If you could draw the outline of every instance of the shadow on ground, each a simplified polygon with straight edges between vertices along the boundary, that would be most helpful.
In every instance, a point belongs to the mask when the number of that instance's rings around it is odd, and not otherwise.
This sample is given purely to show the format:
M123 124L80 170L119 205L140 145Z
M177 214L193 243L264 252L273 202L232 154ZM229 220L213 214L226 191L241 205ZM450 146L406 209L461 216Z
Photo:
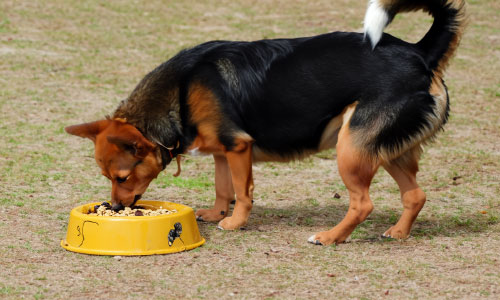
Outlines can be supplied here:
M310 231L325 230L334 226L341 221L349 205L340 203L327 206L319 206L315 208L294 205L281 208L272 208L255 205L252 211L249 223L246 228L247 231L271 231L278 227L282 231L294 231L297 227L314 228ZM450 237L484 232L488 231L490 227L500 223L499 211L491 211L487 213L476 212L478 213L443 214L434 216L423 213L418 217L413 227L411 236L417 238ZM371 215L353 231L351 238L363 241L372 241L378 238L383 232L396 223L403 209L390 208L386 209L376 208ZM210 238L216 223L199 222L200 230L204 236Z

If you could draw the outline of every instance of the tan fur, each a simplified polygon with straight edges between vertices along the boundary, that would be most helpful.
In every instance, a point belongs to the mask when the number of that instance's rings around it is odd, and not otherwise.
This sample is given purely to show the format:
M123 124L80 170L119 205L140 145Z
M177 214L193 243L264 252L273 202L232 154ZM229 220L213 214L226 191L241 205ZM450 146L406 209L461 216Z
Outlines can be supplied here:
M428 114L427 119L431 125L423 130L411 140L404 143L402 147L391 149L384 149L380 154L381 162L386 163L396 159L406 152L412 153L411 156L419 157L421 152L421 145L433 139L436 134L442 127L446 119L447 98L448 98L446 89L440 77L434 74L429 90L430 94L433 96L435 103L434 114ZM401 161L406 159L404 156Z
M234 136L234 147L230 151L218 140L217 130L223 120L219 119L222 115L216 98L210 90L199 84L193 84L190 89L187 102L190 112L191 122L196 125L198 134L188 149L196 149L201 152L213 153L216 164L216 201L214 207L209 210L197 210L197 216L207 221L213 221L220 220L227 215L230 198L236 193L237 201L234 210L233 216L224 218L218 226L227 229L236 229L246 225L252 205L253 191L252 164L252 139L248 134L241 132Z
M271 161L278 162L287 162L295 160L300 160L306 157L318 152L318 151L313 150L307 151L302 151L302 152L290 155L282 155L268 152L258 147L254 146L252 153L253 153L253 161L256 162L267 162Z
M384 163L387 165L396 165L401 169L406 170L411 173L417 173L419 169L418 168L418 162L423 151L421 144L418 144L412 148L391 161Z
M224 147L220 142L217 135L217 130L220 125L221 120L220 118L221 114L217 100L211 91L205 87L199 84L195 84L191 86L187 101L190 111L191 122L196 125L198 132L197 136L189 149L200 149L198 151L214 153L223 151Z
M196 214L197 218L204 221L213 222L220 221L228 215L230 202L235 199L235 193L232 181L231 172L226 157L223 155L214 155L215 167L215 185L216 197L214 207L210 209L197 209Z
M458 24L456 28L456 34L453 39L450 43L447 51L439 62L438 66L434 72L440 77L442 77L448 65L450 60L454 55L459 45L465 29L468 23L468 16L466 12L466 4L465 0L449 0L446 2L459 12L456 17Z
M368 151L368 145L374 140L384 126L385 119L382 117L375 119L368 130L360 130L352 133L355 145L359 149L368 157L381 163L387 163L395 160L407 152L421 154L421 145L433 139L436 134L442 127L446 120L446 114L448 97L446 89L440 77L435 74L432 79L429 91L435 102L434 113L426 116L430 126L424 128L410 140L406 141L398 147L388 148L381 148L378 153L374 154ZM404 157L401 161L405 159Z
M157 148L142 136L142 135L135 127L120 120L108 120L110 119L66 127L68 133L88 138L94 141L95 145L95 159L100 168L102 174L112 181L112 186L111 200L113 204L121 204L125 206L130 206L134 201L135 196L143 194L152 180L156 177L162 169L161 160L157 154ZM120 146L110 141L110 136L115 140L123 139L130 143L130 147L135 146L137 150L135 155L120 148ZM125 182L119 183L118 178L126 178Z
M189 146L188 150L196 149L201 152L212 153L220 153L226 150L224 145L219 140L217 133L219 127L223 121L221 118L222 114L220 110L218 102L214 94L208 89L202 85L198 84L193 84L190 89L187 101L190 111L191 122L196 125L198 134L193 143ZM239 132L234 134L234 139L238 141L250 142L254 139L244 132Z
M399 186L403 208L403 212L398 222L384 233L383 236L401 239L406 238L410 235L411 228L415 220L426 201L426 194L421 190L416 181L416 174L418 170L418 157L407 157L406 165L391 163L383 165L384 169L390 174Z
M359 224L364 221L373 209L373 205L370 199L368 192L371 181L379 166L378 164L369 159L359 151L353 141L352 136L349 130L349 121L353 113L345 115L344 122L339 134L339 138L337 146L337 161L340 174L345 185L349 192L350 202L348 212L342 221L330 230L318 233L314 236L313 240L317 241L324 245L328 245L334 243L341 243L345 241L356 227Z
M342 126L352 115L357 104L357 101L344 109L341 114L335 117L328 123L323 132L320 140L319 147L319 151L321 151L335 147L337 143L339 131Z
M345 185L349 192L350 200L348 212L342 221L332 229L315 234L312 240L325 245L344 242L358 225L366 219L373 209L373 205L370 199L368 190L374 176L381 163L397 183L401 192L401 196L404 209L399 221L385 232L384 236L395 238L407 238L414 222L425 201L425 194L418 186L416 182L416 174L418 170L418 161L422 150L419 143L395 159L385 161L368 156L359 145L359 141L354 140L360 136L350 133L349 124L357 103L348 107L342 117L342 125L339 135L337 146L337 159L339 172Z
M429 132L428 137L434 136L437 130L439 130L443 124L446 118L447 107L448 103L448 95L445 87L440 76L434 75L429 89L429 92L432 96L435 102L434 116L430 115L427 116L428 121L433 125L434 129L433 131Z
M246 225L252 208L253 190L254 188L252 170L252 147L250 142L239 140L235 151L229 151L224 153L230 170L233 185L236 196L236 203L231 217L228 217L219 222L219 227L230 230L242 228Z

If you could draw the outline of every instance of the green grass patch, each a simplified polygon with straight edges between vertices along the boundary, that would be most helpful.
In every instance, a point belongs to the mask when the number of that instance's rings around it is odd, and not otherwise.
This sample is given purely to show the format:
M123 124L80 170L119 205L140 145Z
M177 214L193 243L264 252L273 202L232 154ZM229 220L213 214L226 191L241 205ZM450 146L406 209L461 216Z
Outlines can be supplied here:
M163 188L171 187L173 186L186 189L193 189L198 190L210 188L214 186L213 179L208 177L208 175L204 174L194 178L176 177L169 174L167 174L157 178L156 184Z

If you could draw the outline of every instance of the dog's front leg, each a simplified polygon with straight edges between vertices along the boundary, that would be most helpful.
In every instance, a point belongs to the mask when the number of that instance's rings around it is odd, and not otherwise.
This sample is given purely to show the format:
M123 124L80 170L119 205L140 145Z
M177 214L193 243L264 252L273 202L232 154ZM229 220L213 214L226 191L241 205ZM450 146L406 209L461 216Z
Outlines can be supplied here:
M223 155L218 155L214 154L215 168L215 183L216 197L214 207L211 209L200 209L196 211L197 220L211 222L218 222L227 216L230 202L234 199L235 192L234 191L232 181L231 174L227 160Z
M252 147L251 142L242 141L231 151L225 153L230 170L234 189L236 193L236 203L231 217L228 217L219 222L218 228L226 230L231 230L238 229L246 225L252 207L253 189L254 187L252 173Z

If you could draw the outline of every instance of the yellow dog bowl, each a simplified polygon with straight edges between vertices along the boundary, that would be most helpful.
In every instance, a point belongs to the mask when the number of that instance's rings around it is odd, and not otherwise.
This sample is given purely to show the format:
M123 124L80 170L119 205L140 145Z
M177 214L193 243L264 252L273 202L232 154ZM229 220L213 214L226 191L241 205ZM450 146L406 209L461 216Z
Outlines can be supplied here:
M67 231L66 240L61 240L61 246L67 250L81 253L99 255L146 255L171 253L194 249L206 242L199 232L193 209L184 205L168 202L139 200L137 205L154 210L161 207L170 210L178 211L172 214L153 216L94 216L88 214L89 209L101 203L92 203L76 207L71 212Z

